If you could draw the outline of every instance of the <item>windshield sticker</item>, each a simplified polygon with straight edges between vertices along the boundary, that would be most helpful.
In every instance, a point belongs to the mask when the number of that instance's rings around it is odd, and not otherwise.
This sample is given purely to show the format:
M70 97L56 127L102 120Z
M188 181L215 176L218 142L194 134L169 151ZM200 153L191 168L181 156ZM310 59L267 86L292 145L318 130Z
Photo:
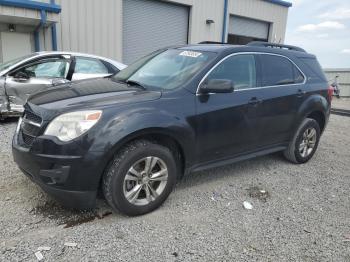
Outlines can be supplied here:
M201 54L202 56L202 53L193 51L184 51L182 52L178 55L184 56L196 58L200 56Z

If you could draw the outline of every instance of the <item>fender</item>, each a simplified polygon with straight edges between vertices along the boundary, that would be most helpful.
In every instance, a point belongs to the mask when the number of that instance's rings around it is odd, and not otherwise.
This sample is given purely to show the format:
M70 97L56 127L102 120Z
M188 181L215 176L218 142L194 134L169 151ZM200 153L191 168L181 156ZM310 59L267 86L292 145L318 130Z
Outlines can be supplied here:
M301 123L307 116L316 111L322 113L326 122L325 124L327 123L329 116L330 110L330 106L326 98L323 96L319 94L313 94L306 98L305 100L299 108L298 112L297 113L293 134L300 125Z
M10 102L6 89L6 76L2 76L4 77L0 77L0 119L3 118L5 118L10 112Z
M114 118L109 116L106 118L111 119L108 123L102 124L103 128L98 130L92 137L104 137L104 139L98 139L94 140L89 150L91 151L108 152L106 157L103 161L102 165L105 166L108 164L115 154L121 148L127 143L139 137L150 135L163 135L167 136L176 142L181 147L185 162L185 168L193 161L193 157L195 153L195 130L185 118L160 109L155 108L139 107L141 108L126 109L118 113ZM105 112L107 116L109 112Z

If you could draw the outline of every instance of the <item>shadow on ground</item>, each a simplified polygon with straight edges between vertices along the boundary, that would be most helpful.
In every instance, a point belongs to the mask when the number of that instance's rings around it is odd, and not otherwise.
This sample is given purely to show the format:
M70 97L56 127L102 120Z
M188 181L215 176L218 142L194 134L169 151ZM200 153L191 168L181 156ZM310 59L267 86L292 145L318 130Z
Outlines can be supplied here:
M66 208L59 204L48 196L47 201L43 204L39 204L29 212L34 215L40 215L54 221L58 225L63 225L64 228L69 228L93 221L97 219L102 219L113 214L106 201L101 196L97 201L96 209L88 210L79 210ZM176 190L188 190L189 188L198 186L214 181L224 179L229 176L234 177L237 172L236 171L244 172L249 177L251 166L260 166L265 168L267 164L265 163L272 161L284 161L280 153L270 155L261 157L229 165L187 175L180 181L176 187ZM262 189L256 187L252 187L247 189L248 194L252 197L265 202L269 196L269 192L261 192ZM113 215L124 217L123 215L117 213Z

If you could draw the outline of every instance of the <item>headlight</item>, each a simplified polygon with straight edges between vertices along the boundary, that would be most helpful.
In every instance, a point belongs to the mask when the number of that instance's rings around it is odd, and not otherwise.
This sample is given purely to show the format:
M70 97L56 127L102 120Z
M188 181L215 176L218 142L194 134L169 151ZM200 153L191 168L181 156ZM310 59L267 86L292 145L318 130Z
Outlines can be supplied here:
M94 126L102 116L102 111L96 110L89 111L80 111L63 114L55 118L48 126L44 134L54 136L60 140L66 142L74 139L80 136L86 132Z

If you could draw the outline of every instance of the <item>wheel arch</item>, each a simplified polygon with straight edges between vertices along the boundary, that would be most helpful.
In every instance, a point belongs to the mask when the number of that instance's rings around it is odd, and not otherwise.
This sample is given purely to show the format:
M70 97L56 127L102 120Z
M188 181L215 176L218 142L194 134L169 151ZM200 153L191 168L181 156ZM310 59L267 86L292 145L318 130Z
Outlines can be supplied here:
M314 119L318 123L320 127L321 133L323 132L326 126L328 120L330 109L329 103L328 102L325 97L322 96L318 94L317 95L313 95L307 98L300 107L298 111L297 124L294 129L295 131L297 130L299 126L305 118L309 118Z
M125 137L114 146L112 150L112 155L119 150L124 146L132 141L139 140L143 139L156 142L156 143L164 146L169 148L173 153L177 160L179 160L181 165L181 172L183 173L185 169L187 157L187 153L185 147L181 141L181 140L177 135L162 128L146 128L148 129L139 130L130 134Z
M153 141L158 144L168 147L173 153L176 161L181 167L178 173L178 179L181 179L186 171L187 165L191 154L188 150L184 143L180 142L182 140L175 134L170 132L163 128L147 128L140 130L136 131L126 136L115 144L109 151L106 155L104 170L100 178L99 189L101 189L101 185L103 178L103 176L110 166L116 153L120 150L126 145L134 141L143 139L146 140Z
M315 120L318 124L320 128L322 134L324 130L326 125L326 118L323 112L319 111L320 110L316 110L314 111L313 111L306 116L306 118L310 118Z

